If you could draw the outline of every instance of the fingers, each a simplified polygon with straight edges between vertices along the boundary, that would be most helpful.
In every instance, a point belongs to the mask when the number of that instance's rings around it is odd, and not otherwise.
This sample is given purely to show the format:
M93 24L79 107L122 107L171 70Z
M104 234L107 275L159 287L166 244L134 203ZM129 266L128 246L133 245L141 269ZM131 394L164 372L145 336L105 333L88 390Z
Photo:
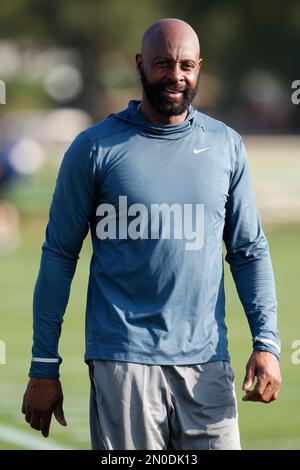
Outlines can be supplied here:
M245 396L243 397L243 401L256 401L265 403L269 403L273 401L277 398L279 394L279 390L277 390L276 385L271 383L272 382L266 383L263 379L259 379L255 387L252 391L247 391Z
M49 432L52 414L52 411L47 411L39 412L41 411L32 410L28 407L26 410L22 406L22 411L25 415L25 419L28 424L30 424L31 428L32 428L38 431L41 431L44 437L48 437L49 436Z
M21 410L24 415L26 415L26 406L27 396L26 391L23 396L22 406Z
M252 365L248 365L246 371L246 376L245 376L243 384L242 389L247 392L251 387L254 381L255 375L255 369Z
M43 414L40 421L40 427L42 434L45 438L47 438L49 434L50 425L52 416L52 412L48 412Z
M246 395L243 398L244 401L263 401L263 398L268 382L263 379L262 377L258 377L257 382L254 389L251 391L246 391Z
M26 394L24 394L22 406L21 412L25 415L25 419L27 423L30 423L31 419L31 412L30 408L26 405Z
M281 382L276 380L274 382L270 382L268 385L262 398L265 403L269 403L277 399L279 395L280 391Z
M255 388L251 391L247 391L245 396L242 397L242 400L245 401L259 401L264 402L263 394L260 392Z
M40 425L41 415L40 413L36 411L32 411L31 414L30 424L31 428L32 428L39 431L41 429Z
M43 429L42 428L41 424L43 420L44 419L45 413L42 413L36 410L32 410L28 407L25 412L25 419L28 424L30 424L31 428L32 428L39 431L39 430ZM51 413L50 416L51 418Z
M275 391L273 396L275 401L276 400L277 400L278 397L280 392L280 385L279 385L275 387Z
M57 421L63 426L67 426L67 423L65 419L63 410L62 406L62 402L61 404L60 402L54 410L54 415Z
M31 411L29 407L28 406L25 410L25 418L26 422L30 424L31 420Z
M26 403L25 397L22 404L22 412L25 416L26 422L34 429L42 432L42 434L45 438L49 436L50 422L51 424L52 411L39 412L36 410L32 410Z
M22 409L21 410L24 415L26 414L26 408L25 401L23 398Z
M268 380L265 379L260 376L258 376L257 382L254 389L257 393L258 397L263 397L268 385Z

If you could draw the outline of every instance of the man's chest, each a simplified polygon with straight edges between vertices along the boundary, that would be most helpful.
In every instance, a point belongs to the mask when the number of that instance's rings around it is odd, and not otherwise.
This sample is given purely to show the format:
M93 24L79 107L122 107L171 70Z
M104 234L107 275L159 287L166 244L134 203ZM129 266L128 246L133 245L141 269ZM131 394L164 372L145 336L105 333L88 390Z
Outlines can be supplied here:
M209 145L205 142L199 143L196 139L172 141L140 139L136 142L111 149L104 155L101 170L101 185L99 193L99 203L118 204L119 196L126 196L128 205L140 203L150 208L152 204L193 204L200 203L205 205L206 209L210 211L219 210L225 206L228 195L231 174L230 159L226 152L220 145Z

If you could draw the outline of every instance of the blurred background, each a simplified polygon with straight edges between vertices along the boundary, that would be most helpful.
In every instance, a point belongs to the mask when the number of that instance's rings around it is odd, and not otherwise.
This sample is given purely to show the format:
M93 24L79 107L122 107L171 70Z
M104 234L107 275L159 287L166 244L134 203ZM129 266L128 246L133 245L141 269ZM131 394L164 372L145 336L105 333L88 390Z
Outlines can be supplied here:
M177 17L190 23L199 35L204 62L200 82L200 92L194 104L199 110L224 121L243 135L248 152L256 199L271 249L277 287L279 310L279 329L282 342L281 368L284 381L280 400L268 405L241 402L241 387L246 363L251 352L251 340L247 324L229 272L226 266L227 304L227 319L230 351L235 372L242 442L243 449L300 449L300 413L299 409L300 357L291 345L300 338L300 311L297 296L300 273L300 104L296 104L293 82L300 79L300 2L295 0L271 0L244 2L236 0L184 0L126 0L1 0L0 7L0 320L0 449L89 449L88 406L89 381L86 366L83 362L84 346L84 316L89 263L91 249L89 236L85 242L74 280L60 343L60 352L64 360L60 370L65 399L65 411L68 427L62 428L53 421L50 437L46 440L26 424L20 411L31 355L32 321L32 297L56 175L64 152L77 133L91 124L127 106L128 100L141 97L135 67L135 54L139 49L142 34L151 22L163 17Z

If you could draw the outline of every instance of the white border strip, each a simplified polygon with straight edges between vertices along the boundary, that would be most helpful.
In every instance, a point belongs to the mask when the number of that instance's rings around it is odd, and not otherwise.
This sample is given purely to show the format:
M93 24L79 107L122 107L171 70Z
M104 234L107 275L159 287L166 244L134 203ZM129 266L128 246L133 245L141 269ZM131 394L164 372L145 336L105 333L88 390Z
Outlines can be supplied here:
M254 341L258 341L263 342L267 344L269 344L273 346L274 346L280 353L281 349L278 345L277 343L272 340L262 337L258 337L254 339L256 340Z
M58 363L59 361L59 359L55 358L44 358L32 357L32 362L36 362L49 363Z

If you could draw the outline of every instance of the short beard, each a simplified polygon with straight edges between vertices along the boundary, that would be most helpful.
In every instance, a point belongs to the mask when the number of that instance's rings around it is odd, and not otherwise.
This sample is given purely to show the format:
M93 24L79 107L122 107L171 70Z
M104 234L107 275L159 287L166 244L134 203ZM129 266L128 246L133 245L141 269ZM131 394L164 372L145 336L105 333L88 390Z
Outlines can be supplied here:
M194 99L198 92L199 76L195 88L191 88L187 84L183 90L181 99L179 101L175 99L169 98L163 95L162 91L169 86L175 86L174 82L170 81L166 81L155 85L149 83L143 70L140 71L140 76L144 91L147 98L153 109L160 114L166 116L177 116L183 114L188 108Z

